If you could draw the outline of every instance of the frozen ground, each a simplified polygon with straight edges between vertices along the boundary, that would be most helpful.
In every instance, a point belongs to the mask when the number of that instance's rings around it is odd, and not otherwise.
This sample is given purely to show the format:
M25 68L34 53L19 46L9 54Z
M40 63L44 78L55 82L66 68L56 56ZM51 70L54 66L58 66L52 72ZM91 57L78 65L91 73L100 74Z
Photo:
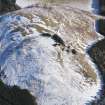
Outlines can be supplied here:
M78 8L84 10L91 11L91 4L92 0L17 0L17 4L22 7L27 7L28 6L39 2L44 3L58 3L56 4L65 3L70 3L68 4L72 7Z
M95 32L95 28L94 26L95 20L99 18L91 14L91 13L72 8L66 5L62 6L53 6L49 8L45 7L38 7L28 8L22 9L18 11L10 13L0 17L0 66L1 74L0 78L2 79L4 83L11 86L16 85L23 89L27 89L32 95L36 97L38 105L84 105L95 98L98 98L102 84L100 78L98 71L86 52L87 48L91 46L94 43L104 38L101 35Z

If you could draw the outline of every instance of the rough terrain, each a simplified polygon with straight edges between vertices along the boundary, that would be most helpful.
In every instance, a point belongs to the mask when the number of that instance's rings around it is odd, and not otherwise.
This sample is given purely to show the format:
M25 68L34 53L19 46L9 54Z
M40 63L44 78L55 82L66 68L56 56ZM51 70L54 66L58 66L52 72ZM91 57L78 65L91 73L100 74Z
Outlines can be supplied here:
M1 73L0 77L2 81L6 84L10 86L14 86L14 85L18 86L22 89L27 89L36 99L37 104L40 105L84 105L95 99L99 100L100 93L101 88L102 90L102 83L101 78L103 78L99 73L99 71L88 55L87 50L92 45L103 39L104 37L95 31L95 20L103 18L99 16L95 16L88 12L73 8L69 7L68 5L54 6L44 7L40 5L36 5L34 6L6 14L0 17L0 69Z

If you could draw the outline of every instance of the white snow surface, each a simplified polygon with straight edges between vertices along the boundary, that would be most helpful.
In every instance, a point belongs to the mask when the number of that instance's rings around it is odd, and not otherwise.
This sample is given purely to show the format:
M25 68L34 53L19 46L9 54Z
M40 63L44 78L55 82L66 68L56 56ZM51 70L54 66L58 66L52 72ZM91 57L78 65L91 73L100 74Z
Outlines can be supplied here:
M70 5L69 6L80 9L90 11L92 10L91 6L92 4L92 0L17 0L16 2L19 6L23 8L31 5L40 3L45 4L47 4L51 3L52 5L55 4L60 4L64 3L65 5L65 3Z
M4 74L0 77L3 81L6 84L10 86L16 85L23 89L28 89L32 95L36 97L36 102L37 100L38 105L84 105L95 98L93 97L96 96L99 91L101 87L101 83L100 78L96 69L94 65L93 67L91 61L88 56L84 56L85 61L89 62L87 63L92 69L96 74L96 81L91 81L91 79L86 77L81 73L81 71L85 67L81 64L79 62L76 58L72 53L67 53L67 51L66 50L62 51L60 46L52 46L57 43L50 37L47 37L41 36L41 32L37 32L39 31L34 27L33 28L33 24L36 25L43 26L40 16L36 15L34 15L33 22L29 19L28 18L21 15L18 15L14 13L8 14L0 17L0 68L1 66L0 72ZM63 32L64 29L60 27L58 33ZM23 29L27 32L24 37L23 33ZM66 36L68 40L70 39L71 41L70 37L74 36L73 35L68 37ZM52 32L51 30L48 31L52 33L55 32L52 28ZM26 34L31 30L33 32L28 34ZM50 28L46 26L45 25L46 28L51 29L51 26ZM79 53L82 53L81 49ZM97 37L97 41L98 39L100 37ZM76 42L78 41L76 38ZM78 36L75 37L79 38Z

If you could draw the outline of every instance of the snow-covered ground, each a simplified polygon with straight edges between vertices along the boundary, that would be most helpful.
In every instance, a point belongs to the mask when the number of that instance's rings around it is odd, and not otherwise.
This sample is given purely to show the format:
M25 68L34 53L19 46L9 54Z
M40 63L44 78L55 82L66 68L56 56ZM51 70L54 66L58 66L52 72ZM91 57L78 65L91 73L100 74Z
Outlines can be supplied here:
M92 0L17 0L17 4L22 7L26 7L33 4L40 2L43 3L47 2L48 4L48 2L53 3L68 3L69 1L69 5L72 7L73 7L85 10L90 11L91 11L91 4Z
M96 17L88 12L84 12L77 9L70 8L70 7L55 6L51 8L53 9L38 7L30 8L26 8L19 11L8 14L0 17L0 69L1 74L0 79L2 79L4 83L11 86L16 85L24 89L28 89L32 95L36 97L38 105L84 105L98 96L97 92L98 93L101 87L101 82L99 74L97 70L91 60L88 56L86 52L87 47L99 40L103 38L95 32L94 27L94 22ZM42 33L48 33L52 35L50 36L42 35ZM62 45L61 41L59 41L59 38L64 41L65 45ZM58 40L54 39L54 34L57 34ZM75 50L75 53L72 51Z

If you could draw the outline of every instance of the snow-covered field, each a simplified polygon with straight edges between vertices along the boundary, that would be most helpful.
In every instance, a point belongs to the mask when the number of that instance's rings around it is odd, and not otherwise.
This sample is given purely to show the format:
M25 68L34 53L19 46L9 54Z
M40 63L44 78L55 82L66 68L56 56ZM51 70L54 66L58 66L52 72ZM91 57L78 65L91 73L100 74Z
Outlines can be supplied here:
M91 4L92 0L17 0L17 4L21 6L22 7L27 7L28 6L39 2L44 3L59 3L57 4L62 3L69 3L70 6L73 7L85 10L90 11L91 11Z
M28 89L32 95L36 97L38 105L84 105L95 98L98 98L98 94L100 90L101 86L101 82L100 77L97 70L91 60L86 53L86 49L94 43L103 38L102 36L96 33L94 28L94 24L96 17L88 12L84 12L70 7L56 6L52 6L52 8L35 7L31 8L26 8L0 17L0 69L1 74L0 78L2 79L4 83L11 86L16 85L24 89ZM48 33L52 35L42 35L44 33ZM57 34L57 38L54 38L54 34ZM61 43L63 39L64 44Z

